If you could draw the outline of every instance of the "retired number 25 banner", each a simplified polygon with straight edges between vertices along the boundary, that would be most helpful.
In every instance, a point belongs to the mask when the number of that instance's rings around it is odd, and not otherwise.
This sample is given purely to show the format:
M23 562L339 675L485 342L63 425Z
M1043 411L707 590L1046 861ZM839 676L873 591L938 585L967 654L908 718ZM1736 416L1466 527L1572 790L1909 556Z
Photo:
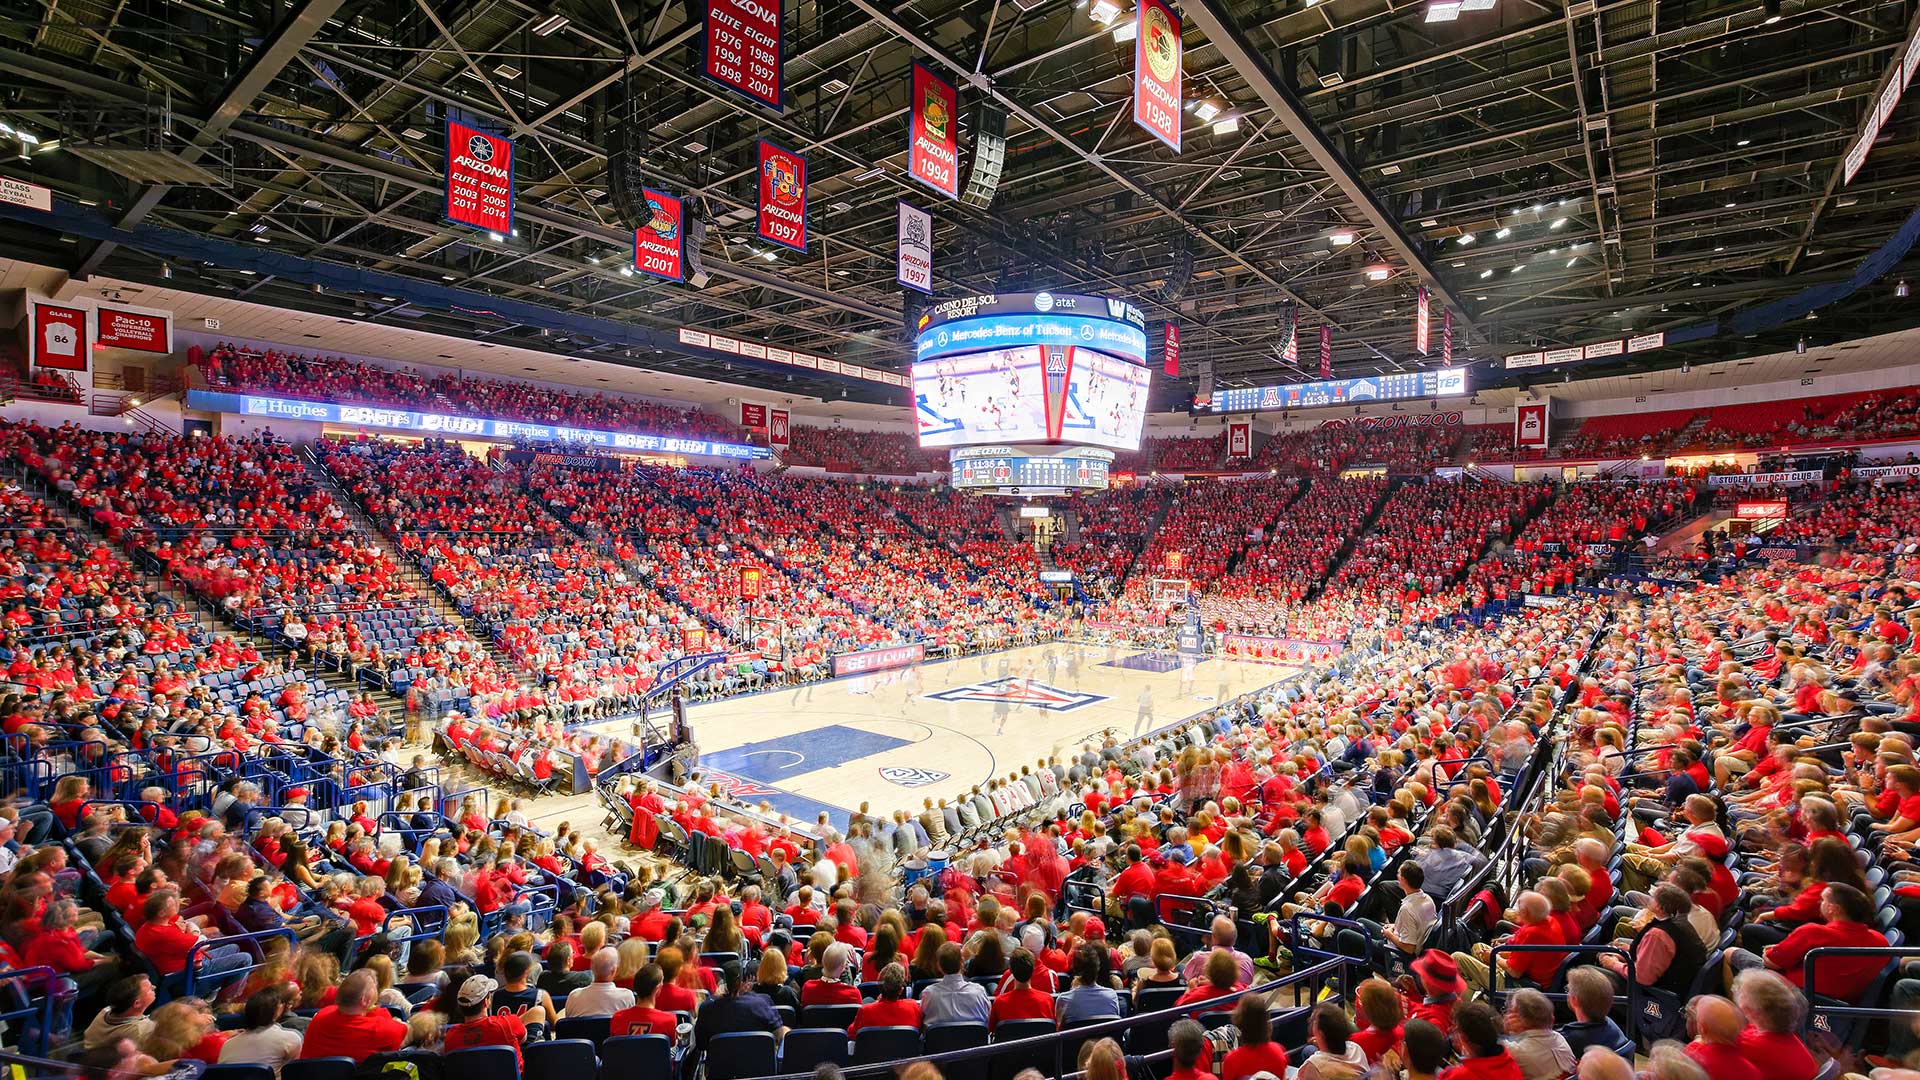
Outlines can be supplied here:
M807 201L807 168L805 159L762 139L759 143L759 178L758 235L763 239L799 251L806 251L808 241L806 217Z

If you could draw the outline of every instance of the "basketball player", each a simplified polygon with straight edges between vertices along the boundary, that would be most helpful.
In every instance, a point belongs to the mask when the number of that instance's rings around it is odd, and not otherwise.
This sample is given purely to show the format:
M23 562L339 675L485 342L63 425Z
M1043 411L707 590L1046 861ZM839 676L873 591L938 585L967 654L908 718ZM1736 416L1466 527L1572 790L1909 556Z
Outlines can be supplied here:
M1154 712L1152 696L1152 689L1149 685L1142 688L1138 701L1139 705L1134 735L1138 736L1150 728Z
M1180 694L1183 698L1191 695L1194 688L1196 663L1193 655L1182 653L1180 659L1181 671Z

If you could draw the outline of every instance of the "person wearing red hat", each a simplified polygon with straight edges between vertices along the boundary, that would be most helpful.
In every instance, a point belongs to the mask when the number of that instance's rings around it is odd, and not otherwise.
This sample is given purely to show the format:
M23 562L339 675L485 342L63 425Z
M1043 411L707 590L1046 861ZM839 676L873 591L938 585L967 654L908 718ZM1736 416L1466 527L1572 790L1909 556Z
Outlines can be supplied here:
M1452 1032L1454 1009L1465 989L1457 964L1450 954L1441 949L1430 949L1409 965L1410 975L1402 978L1400 987L1405 1015L1408 1020L1424 1020L1445 1033Z

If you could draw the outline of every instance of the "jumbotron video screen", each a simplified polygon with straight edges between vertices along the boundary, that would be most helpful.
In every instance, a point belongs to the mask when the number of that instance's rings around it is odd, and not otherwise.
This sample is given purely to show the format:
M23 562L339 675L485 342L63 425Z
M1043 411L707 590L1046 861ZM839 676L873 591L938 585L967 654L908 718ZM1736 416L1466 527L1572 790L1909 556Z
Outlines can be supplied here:
M1145 421L1151 376L1145 365L1146 340L1139 310L1123 302L1060 294L1038 293L973 298L936 306L922 317L918 346L920 360L911 367L919 441L925 447L959 447L990 443L1067 443L1137 451Z

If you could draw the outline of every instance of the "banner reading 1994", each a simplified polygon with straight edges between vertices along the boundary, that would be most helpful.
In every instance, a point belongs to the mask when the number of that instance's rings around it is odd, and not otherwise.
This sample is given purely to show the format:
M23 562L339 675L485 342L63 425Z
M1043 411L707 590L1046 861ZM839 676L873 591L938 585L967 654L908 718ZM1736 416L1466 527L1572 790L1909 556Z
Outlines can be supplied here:
M909 176L952 198L958 196L958 149L956 121L957 95L955 88L916 62L912 67L912 107L910 129Z
M1151 134L1179 153L1181 148L1182 102L1182 42L1179 16L1165 0L1140 0L1137 11L1136 56L1134 120Z
M446 153L445 216L449 221L505 235L513 230L514 198L513 141L485 133L449 119L446 126Z
M783 55L782 32L783 0L706 0L704 74L716 81L779 112L782 107Z
M675 281L684 280L684 232L683 205L681 199L650 189L644 189L644 196L651 215L649 223L635 232L634 268L643 273Z
M807 190L806 160L795 154L762 139L759 143L759 175L758 234L762 239L796 250L805 251L808 242L806 216Z

